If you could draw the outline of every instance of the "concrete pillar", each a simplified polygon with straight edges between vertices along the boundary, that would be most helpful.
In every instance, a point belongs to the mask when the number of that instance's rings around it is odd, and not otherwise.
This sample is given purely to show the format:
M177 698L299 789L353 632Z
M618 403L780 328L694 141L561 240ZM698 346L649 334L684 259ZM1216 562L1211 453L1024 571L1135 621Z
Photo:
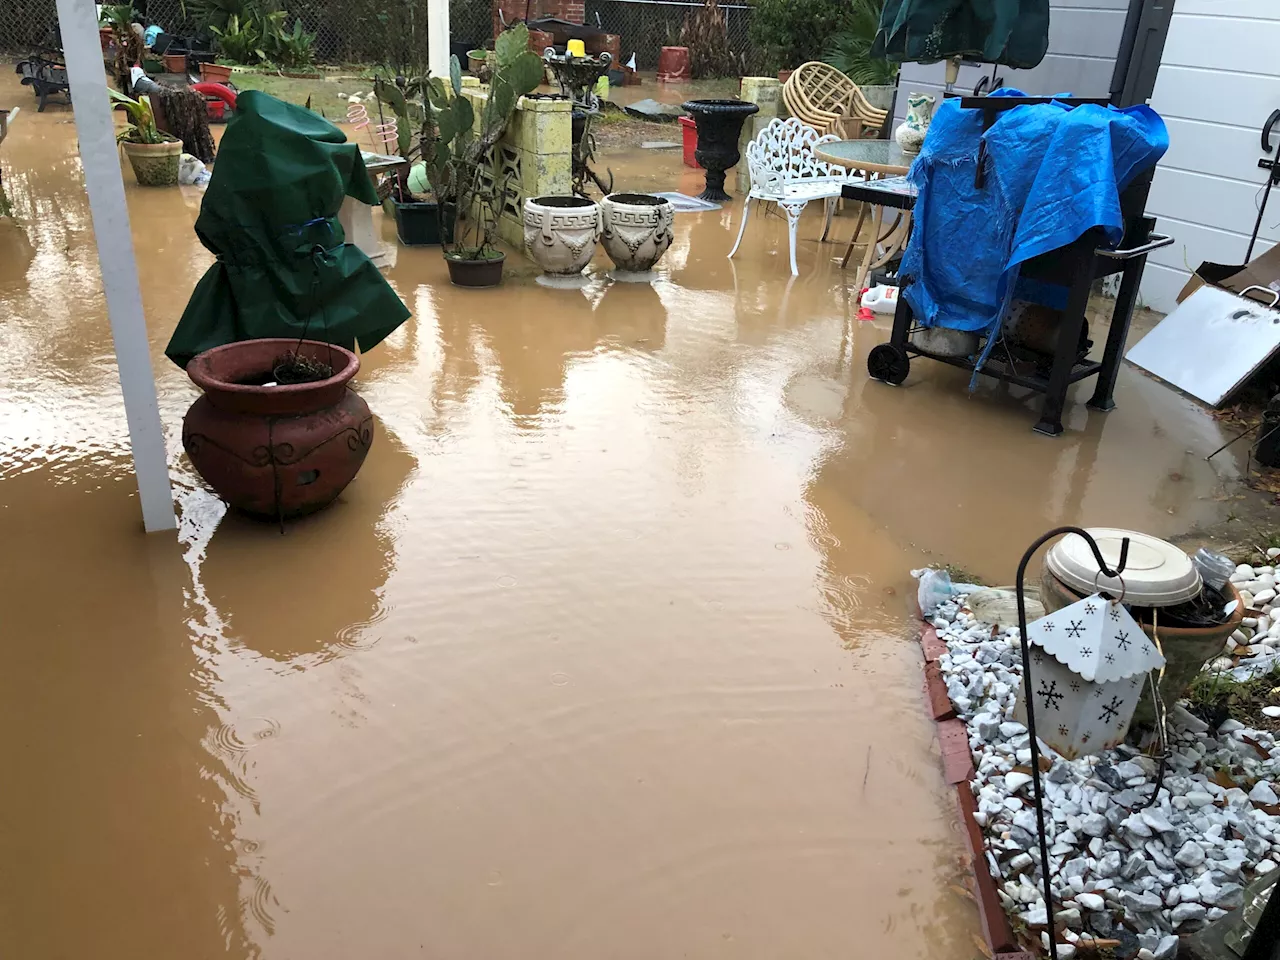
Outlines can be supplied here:
M565 100L532 99L522 96L503 136L495 149L495 158L502 167L501 174L510 178L510 185L515 188L515 195L498 221L498 234L505 241L518 249L523 249L523 203L526 198L549 195L568 196L572 191L572 136L570 103ZM487 88L464 88L463 95L471 98L478 117L487 94Z
M771 120L786 114L782 99L782 84L774 77L743 77L741 82L740 99L758 104L760 111L748 118L743 127L739 142L739 150L743 158L735 167L737 188L743 195L750 190L749 168L745 158L747 146Z
M431 76L445 78L449 76L450 53L449 46L450 31L449 14L449 0L428 0L428 65Z
M124 403L145 530L149 532L177 529L162 424L160 418L122 176L98 31L97 12L93 0L56 0L81 158Z

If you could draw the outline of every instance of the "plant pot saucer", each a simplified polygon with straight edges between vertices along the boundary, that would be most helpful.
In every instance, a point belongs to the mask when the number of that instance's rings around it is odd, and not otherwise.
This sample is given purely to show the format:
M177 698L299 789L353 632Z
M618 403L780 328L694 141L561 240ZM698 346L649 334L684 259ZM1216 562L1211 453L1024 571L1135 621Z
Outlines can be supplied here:
M591 284L592 277L584 274L566 275L550 275L543 273L535 277L535 282L544 287L559 289L582 289Z
M639 272L623 270L618 268L613 268L607 272L607 276L613 281L627 283L652 283L662 276L654 270Z

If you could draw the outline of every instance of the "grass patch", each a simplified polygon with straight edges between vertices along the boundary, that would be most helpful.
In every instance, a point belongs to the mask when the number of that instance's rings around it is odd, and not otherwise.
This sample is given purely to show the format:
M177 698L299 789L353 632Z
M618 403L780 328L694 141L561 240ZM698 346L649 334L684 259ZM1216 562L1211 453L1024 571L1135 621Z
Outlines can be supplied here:
M1262 713L1262 708L1268 706L1280 706L1280 671L1274 670L1268 674L1244 681L1235 680L1229 672L1203 671L1193 680L1186 694L1192 712L1215 727L1229 717L1256 729L1271 730L1280 729L1280 720L1269 717Z
M289 78L274 74L244 71L236 71L231 80L239 90L260 90L287 102L305 106L310 97L311 109L332 121L345 121L348 105L346 101L339 98L338 93L355 93L356 87L349 83L344 84L328 79L307 79Z

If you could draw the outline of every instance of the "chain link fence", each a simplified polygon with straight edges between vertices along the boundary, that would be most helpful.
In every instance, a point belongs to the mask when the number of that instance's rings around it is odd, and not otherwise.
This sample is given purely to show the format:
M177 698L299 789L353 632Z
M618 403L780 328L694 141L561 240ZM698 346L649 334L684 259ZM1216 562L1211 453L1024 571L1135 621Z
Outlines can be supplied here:
M319 62L381 64L399 68L419 67L426 59L427 0L283 0L280 7L303 22L304 29L316 34L315 53ZM680 32L687 16L702 5L698 0L586 0L586 23L621 36L624 62L635 52L638 70L653 70L663 45L680 45ZM56 0L0 0L0 50L16 53L56 46ZM451 47L464 61L466 49L484 45L492 37L491 0L450 0ZM171 35L192 36L199 33L201 25L191 14L194 8L187 0L135 0L135 8L146 23L161 24ZM751 64L753 50L747 34L751 9L746 3L727 3L720 6L725 18L728 43L737 63Z
M681 29L687 16L704 5L698 0L586 0L586 22L592 26L599 26L608 32L620 35L623 62L635 54L639 71L656 69L661 46L681 46ZM736 62L750 63L753 59L752 46L748 34L751 9L746 3L720 3L719 8L724 14L728 44Z

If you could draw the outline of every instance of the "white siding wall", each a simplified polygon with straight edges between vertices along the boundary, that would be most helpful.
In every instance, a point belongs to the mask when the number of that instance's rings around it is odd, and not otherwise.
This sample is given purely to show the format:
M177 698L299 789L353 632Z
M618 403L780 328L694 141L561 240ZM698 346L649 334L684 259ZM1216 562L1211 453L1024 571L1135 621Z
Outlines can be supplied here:
M1028 71L999 67L997 73L1011 86L1031 95L1046 95L1066 92L1089 97L1107 97L1129 0L1051 0L1048 53L1040 64ZM901 68L895 126L905 116L907 92L933 93L940 103L945 77L945 64L904 63ZM961 65L956 91L969 94L981 77L990 75L991 67Z
M1260 128L1272 110L1280 107L1280 0L1177 0L1151 103L1168 125L1171 144L1155 175L1147 210L1158 219L1158 230L1175 236L1175 244L1152 255L1145 272L1141 296L1150 307L1168 313L1191 271L1204 260L1233 264L1243 261L1266 173L1258 168ZM1254 256L1280 240L1280 195L1272 198L1276 215L1264 218Z

